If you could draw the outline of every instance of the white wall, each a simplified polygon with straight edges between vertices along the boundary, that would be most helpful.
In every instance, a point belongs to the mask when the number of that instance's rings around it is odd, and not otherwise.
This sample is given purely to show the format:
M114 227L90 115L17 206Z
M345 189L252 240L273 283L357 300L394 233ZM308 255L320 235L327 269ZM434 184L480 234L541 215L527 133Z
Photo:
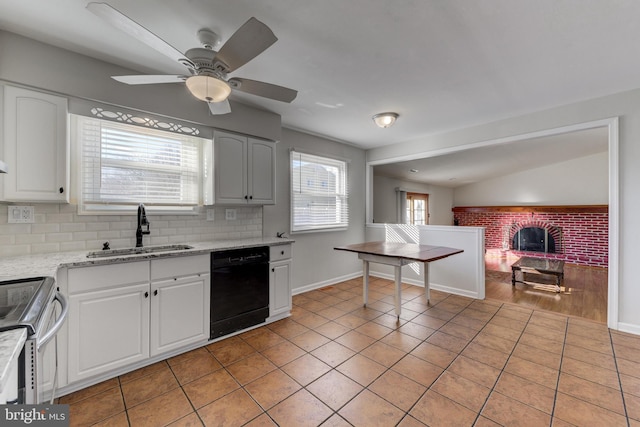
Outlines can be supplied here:
M596 154L549 165L459 187L453 193L453 206L532 205L604 205L608 204L608 152Z
M373 213L373 222L378 223L396 223L396 188L400 187L409 191L429 194L429 211L430 215L429 222L430 225L452 225L453 217L451 209L453 205L453 190L448 188L427 184L400 180L377 175L374 176Z
M247 106L232 101L232 114L212 116L206 104L193 98L183 84L172 84L132 86L120 83L109 77L113 75L139 74L138 72L49 45L11 33L0 30L0 80L47 90L56 93L86 99L95 100L194 122L221 129L230 130L274 140L280 140L281 122L279 115Z
M295 294L362 274L361 264L356 257L345 256L343 252L332 250L337 246L363 241L365 220L365 154L363 150L292 130L282 128L282 139L277 145L277 189L276 193L277 203L273 206L265 206L263 212L263 230L265 236L275 236L277 232L286 232L288 236L294 239L293 250L292 283ZM290 195L289 154L291 148L295 148L316 154L348 160L349 200L349 228L345 231L322 232L290 234Z

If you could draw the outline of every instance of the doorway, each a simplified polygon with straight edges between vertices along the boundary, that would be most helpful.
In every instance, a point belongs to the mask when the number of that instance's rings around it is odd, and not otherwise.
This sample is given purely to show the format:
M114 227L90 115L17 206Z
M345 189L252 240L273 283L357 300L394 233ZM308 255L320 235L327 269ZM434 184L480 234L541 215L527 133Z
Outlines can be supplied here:
M374 195L373 181L374 175L373 170L375 166L404 162L418 159L433 158L443 159L445 155L460 153L481 148L502 146L507 147L511 144L543 137L566 134L573 132L601 128L606 129L607 135L608 172L609 176L608 185L608 203L609 215L608 234L609 238L608 255L608 266L606 270L607 282L607 307L606 311L607 325L613 329L618 329L618 303L619 255L618 251L619 239L618 225L619 221L618 156L618 117L611 118L518 135L491 140L426 151L402 156L371 161L367 162L366 177L367 200L366 207L367 224L372 224Z

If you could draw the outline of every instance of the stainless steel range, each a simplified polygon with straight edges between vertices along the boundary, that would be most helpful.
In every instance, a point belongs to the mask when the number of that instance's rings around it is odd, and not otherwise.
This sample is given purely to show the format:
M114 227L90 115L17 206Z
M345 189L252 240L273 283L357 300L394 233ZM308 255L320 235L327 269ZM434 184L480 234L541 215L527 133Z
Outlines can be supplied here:
M18 384L19 390L17 398L13 403L35 404L44 402L47 398L53 400L57 383L57 346L56 335L66 319L68 308L66 299L57 290L54 279L50 277L38 277L32 278L0 282L0 331L4 331L18 328L27 328L27 339L19 361ZM60 308L56 307L55 301L58 301Z

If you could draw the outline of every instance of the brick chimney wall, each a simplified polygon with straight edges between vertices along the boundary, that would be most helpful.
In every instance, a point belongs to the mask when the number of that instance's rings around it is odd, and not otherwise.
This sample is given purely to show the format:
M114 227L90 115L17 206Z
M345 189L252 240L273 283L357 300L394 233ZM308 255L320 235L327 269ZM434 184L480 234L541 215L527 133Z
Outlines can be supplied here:
M564 213L562 207L553 207L544 212L545 207L538 207L534 210L525 211L532 207L514 207L511 211L506 207L475 207L453 208L454 216L459 226L485 227L485 247L487 254L500 255L511 254L519 256L541 257L561 260L574 264L601 267L608 267L608 212L606 208L598 207L582 207L578 208L567 206ZM545 223L562 229L562 241L561 248L557 248L559 253L519 252L510 249L511 242L505 242L505 231L517 224L532 222Z

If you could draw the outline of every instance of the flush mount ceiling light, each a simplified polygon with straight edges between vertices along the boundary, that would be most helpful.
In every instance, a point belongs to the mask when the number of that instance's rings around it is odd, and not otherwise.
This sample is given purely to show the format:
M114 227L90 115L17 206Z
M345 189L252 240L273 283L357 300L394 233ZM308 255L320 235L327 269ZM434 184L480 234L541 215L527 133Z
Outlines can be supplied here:
M206 75L198 75L187 78L185 84L194 97L207 102L220 102L226 100L232 90L226 82L214 77Z
M381 128L388 128L394 124L399 115L393 112L387 112L383 113L380 113L373 116L372 118L376 125Z

